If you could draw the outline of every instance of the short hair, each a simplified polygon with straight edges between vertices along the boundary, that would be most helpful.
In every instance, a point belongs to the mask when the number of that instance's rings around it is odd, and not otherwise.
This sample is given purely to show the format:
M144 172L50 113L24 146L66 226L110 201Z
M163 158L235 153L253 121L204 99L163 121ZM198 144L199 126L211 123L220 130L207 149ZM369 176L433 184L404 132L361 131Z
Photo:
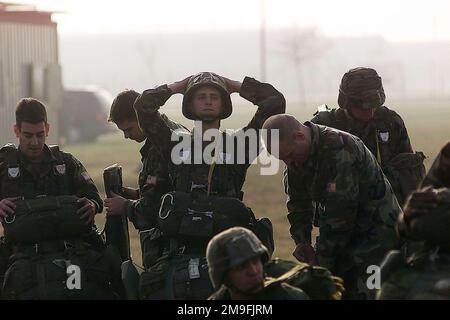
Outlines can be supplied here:
M291 142L293 138L295 132L301 129L302 125L295 117L289 114L280 114L269 117L263 124L263 129L271 130L274 129L279 130L279 138L280 142Z
M23 98L17 104L15 113L16 117L16 126L21 127L22 122L27 122L35 124L42 122L47 123L47 114L46 109L43 103L37 99L31 98Z
M126 89L118 94L112 103L110 110L110 113L108 121L115 123L128 120L132 121L137 119L135 111L133 107L134 103L140 94L134 90Z

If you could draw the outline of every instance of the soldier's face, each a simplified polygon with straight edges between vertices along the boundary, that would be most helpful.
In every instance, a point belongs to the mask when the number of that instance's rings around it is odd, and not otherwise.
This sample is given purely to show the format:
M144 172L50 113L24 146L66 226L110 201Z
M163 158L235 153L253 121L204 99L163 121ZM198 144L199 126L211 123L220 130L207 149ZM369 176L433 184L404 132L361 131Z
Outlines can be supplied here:
M45 142L48 135L49 129L49 124L44 122L34 124L27 122L22 122L20 126L16 125L15 124L14 129L16 136L19 140L19 147L22 153L28 158L32 160L35 159L39 159L42 155Z
M263 288L264 284L263 266L260 257L257 257L231 269L228 273L228 281L232 288L242 293L251 294L255 293L259 291Z
M355 120L360 122L366 124L375 117L374 116L376 108L365 109L353 107L351 107L349 111L351 115Z
M212 121L218 119L222 112L222 98L219 90L213 87L209 86L202 86L197 89L194 93L192 101L192 110L194 115L199 119L203 121Z
M299 132L294 135L293 140L282 142L280 142L279 149L279 159L283 161L286 165L295 164L299 165L303 164L307 160L309 153L310 142L306 136L303 133Z
M118 128L119 129L123 132L125 140L126 139L130 139L135 141L139 143L145 140L145 135L139 126L137 120L124 120L122 121L116 123L116 124Z

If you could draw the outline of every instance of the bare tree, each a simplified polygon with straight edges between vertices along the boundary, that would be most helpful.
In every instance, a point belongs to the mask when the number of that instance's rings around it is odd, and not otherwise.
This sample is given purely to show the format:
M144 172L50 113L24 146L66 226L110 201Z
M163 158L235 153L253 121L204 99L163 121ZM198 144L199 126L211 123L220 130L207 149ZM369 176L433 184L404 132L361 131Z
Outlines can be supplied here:
M276 51L282 55L292 63L298 84L299 101L303 106L306 102L306 94L304 78L303 74L305 65L320 57L323 53L325 48L328 44L327 39L321 36L317 28L313 27L305 28L293 27L287 30L286 35L283 40L280 41L280 48Z

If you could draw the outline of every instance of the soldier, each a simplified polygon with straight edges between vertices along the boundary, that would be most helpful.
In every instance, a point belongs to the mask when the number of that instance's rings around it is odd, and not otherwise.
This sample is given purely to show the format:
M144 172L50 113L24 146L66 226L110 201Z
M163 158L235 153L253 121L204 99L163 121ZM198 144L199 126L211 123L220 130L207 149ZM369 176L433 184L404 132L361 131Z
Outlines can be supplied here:
M263 264L270 259L268 250L261 242L255 234L247 229L239 227L233 227L218 234L212 238L208 245L206 253L209 269L209 275L212 282L217 291L208 298L211 300L306 300L310 298L300 289L292 286L280 279L264 279Z
M212 293L212 287L207 274L205 253L207 243L216 233L233 226L246 226L253 229L269 249L273 252L273 240L271 224L268 219L256 219L250 209L241 202L243 195L242 189L247 170L259 151L259 138L254 145L245 144L241 154L245 156L242 162L237 161L238 153L226 148L229 143L218 144L221 137L225 141L236 140L245 141L245 133L254 132L256 137L265 119L271 115L285 112L285 101L283 95L272 86L247 77L241 82L224 78L210 72L203 72L178 82L144 91L134 104L140 126L148 138L160 149L165 160L169 167L169 176L175 191L163 197L158 217L158 222L165 248L163 254L168 259L162 259L148 274L148 286L153 293L145 295L150 298L177 298L204 299ZM241 96L258 106L256 114L247 126L235 132L219 132L220 122L231 115L232 109L230 94L238 91ZM163 120L159 110L172 95L178 93L184 94L182 106L183 116L195 121L193 132L188 134L175 130L171 130ZM212 143L213 147L208 162L203 156ZM210 128L214 133L212 138L205 136ZM167 284L162 288L156 284L162 281Z
M374 69L359 67L350 70L344 74L340 85L338 99L339 109L329 109L326 105L320 106L318 111L310 122L331 127L348 132L360 138L376 158L392 187L401 206L403 205L408 195L416 188L423 178L425 171L423 163L424 155L420 152L414 153L410 141L405 125L401 117L394 111L384 106L385 96L381 78Z
M155 256L154 251L159 249L153 246L151 240L155 232L157 233L156 224L156 217L159 208L161 196L173 189L168 178L167 169L167 164L163 159L158 148L147 138L142 130L139 126L133 105L139 94L133 90L125 90L117 95L111 106L109 121L113 122L124 134L124 138L133 140L139 143L146 141L140 150L142 166L138 179L139 189L127 187L123 188L123 193L104 200L107 214L113 216L122 214L126 214L129 219L139 231L142 253L142 259L143 263L146 268L155 262ZM181 125L170 120L164 115L162 115L163 119L172 130L180 129L188 131Z
M0 215L4 229L5 241L11 249L10 266L6 272L3 284L3 297L10 299L63 299L67 298L84 299L110 299L116 297L120 287L120 258L117 252L105 247L95 228L94 221L95 214L102 211L102 201L92 179L81 163L71 155L63 152L56 146L49 146L45 143L50 127L47 121L45 106L37 99L27 98L19 101L16 110L16 121L14 131L19 141L18 149L12 144L8 144L0 150ZM69 285L68 274L75 269L73 286Z
M423 188L413 193L409 198L405 206L403 214L400 215L397 226L399 236L404 238L423 241L423 246L406 258L397 251L393 251L388 254L382 264L382 287L377 297L381 300L392 299L419 299L446 300L450 299L450 235L448 231L450 227L450 174L450 142L442 149L422 184Z
M359 138L342 131L308 122L302 124L290 115L278 115L269 118L264 124L263 129L279 129L279 154L273 153L275 146L268 144L268 150L287 164L284 182L287 195L288 218L291 225L290 232L296 244L296 248L293 254L300 261L325 267L335 275L343 278L346 291L344 298L356 299L368 290L366 283L366 266L380 262L385 253L396 245L396 240L394 227L397 217L401 210L389 184L374 157ZM311 232L313 223L318 226L320 235L316 239L315 250L312 246Z

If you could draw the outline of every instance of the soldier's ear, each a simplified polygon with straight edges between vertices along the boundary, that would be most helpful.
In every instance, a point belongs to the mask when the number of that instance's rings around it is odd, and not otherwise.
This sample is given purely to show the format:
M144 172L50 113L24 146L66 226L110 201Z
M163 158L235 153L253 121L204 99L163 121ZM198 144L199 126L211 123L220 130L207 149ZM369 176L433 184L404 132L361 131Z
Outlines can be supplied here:
M300 130L296 130L298 131L294 131L293 135L293 139L297 141L303 141L305 138L305 134Z
M13 127L14 132L17 138L19 138L21 130L19 126L16 124L14 124Z
M46 123L45 126L45 132L47 138L48 136L49 131L50 127L50 124Z

